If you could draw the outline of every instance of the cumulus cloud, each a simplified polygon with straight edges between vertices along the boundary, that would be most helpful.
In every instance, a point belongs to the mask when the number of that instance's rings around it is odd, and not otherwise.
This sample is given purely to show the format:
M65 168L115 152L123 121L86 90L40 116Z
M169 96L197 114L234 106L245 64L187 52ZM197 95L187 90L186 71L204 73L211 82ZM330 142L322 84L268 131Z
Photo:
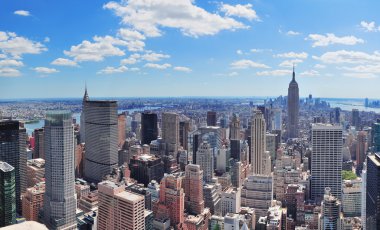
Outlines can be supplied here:
M291 75L292 73L292 71L287 69L286 70L284 69L278 69L280 70L265 71L257 72L256 75L261 76L282 76Z
M51 63L52 65L65 66L78 66L78 64L74 61L68 59L62 58L58 58L56 59L52 62Z
M141 55L137 53L130 55L128 58L122 59L120 63L122 64L120 65L125 65L129 64L131 65L135 64L140 61L140 59Z
M282 67L292 67L296 64L298 63L302 63L304 61L301 59L294 59L292 60L286 60L280 63L279 66Z
M298 53L294 52L290 52L286 53L283 53L275 55L274 56L274 57L283 58L291 58L302 59L306 59L308 56L309 55L305 52Z
M166 63L164 64L148 63L143 66L145 67L157 69L161 69L160 70L166 69L171 67L171 64Z
M37 42L33 41L21 36L16 36L18 35L12 32L6 32L0 31L0 50L2 53L11 55L14 58L19 59L25 54L38 54L44 51L47 51L47 49L44 45L39 42Z
M151 37L161 36L163 32L158 28L162 27L175 28L180 30L184 35L189 36L196 37L208 35L214 35L223 30L234 30L247 28L247 26L240 22L230 17L208 12L208 11L195 5L193 0L178 0L174 1L160 0L130 0L119 3L112 1L104 5L103 8L111 10L118 16L122 18L122 23L130 27L134 30L141 32L146 36Z
M310 70L302 72L299 74L302 76L319 76L320 74L318 71L314 70Z
M371 22L361 21L360 25L362 29L363 28L365 31L370 32L379 32L380 30L380 26L377 27L375 22L373 21Z
M378 77L378 76L372 73L344 73L343 76L352 77L352 78L367 79L373 79Z
M174 70L183 72L187 72L188 73L192 71L190 68L181 66L177 66L173 68Z
M0 67L5 66L10 66L19 67L23 66L23 62L15 60L7 59L3 60L0 60Z
M144 40L147 38L144 35L139 32L135 30L121 28L118 32L118 36L124 40L130 41L133 40Z
M21 76L21 74L19 70L13 68L9 68L7 67L5 68L0 68L0 77L17 77Z
M35 66L34 71L38 73L49 74L55 73L59 72L59 71L53 68L41 67L36 67Z
M286 34L290 36L295 36L300 35L300 32L298 32L290 30L290 32L289 30Z
M327 68L325 67L327 66L320 64L316 64L315 63L314 68L321 69Z
M270 67L264 64L255 62L251 60L246 59L242 59L234 62L230 64L233 69L239 69L256 68L270 68Z
M234 16L242 18L245 18L249 20L259 19L259 18L256 13L256 11L252 9L252 4L240 5L242 4L232 5L226 4L222 4L220 8L221 12L224 12L226 16Z
M320 61L324 63L334 64L347 63L353 64L370 63L379 63L380 61L380 52L376 51L371 54L369 53L358 51L337 50L339 51L335 51L327 52L323 54L319 57L317 56L313 56L313 58Z
M349 71L351 72L366 73L380 73L380 64L376 64L372 65L361 65L346 67L348 66L338 67L338 69Z
M351 35L352 36L348 36L338 37L332 33L327 33L326 35L316 34L309 34L307 38L304 39L313 41L312 47L323 47L335 44L348 45L355 45L359 43L364 43L364 40Z
M121 73L125 72L129 69L125 66L121 66L116 68L117 67L109 67L109 66L97 72L97 74L105 74L109 75L107 74Z
M147 53L140 55L140 58L143 60L150 62L157 62L162 60L163 59L171 58L170 57L170 55L160 53L156 53L151 51L147 51Z
M29 11L23 10L16 10L18 11L14 11L14 14L21 16L30 16L31 15Z

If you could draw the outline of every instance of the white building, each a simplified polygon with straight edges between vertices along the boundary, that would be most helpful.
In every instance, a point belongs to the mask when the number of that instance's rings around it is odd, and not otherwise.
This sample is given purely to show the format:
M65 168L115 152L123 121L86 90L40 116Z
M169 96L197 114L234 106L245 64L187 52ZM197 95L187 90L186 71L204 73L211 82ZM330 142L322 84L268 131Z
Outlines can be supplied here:
M358 178L354 180L345 180L342 185L342 210L346 218L347 217L352 217L361 216L362 196L362 182L361 178Z
M253 174L264 174L263 163L263 159L266 149L266 125L264 117L260 110L256 110L253 115L251 123L251 160L252 170Z
M239 214L233 213L228 213L228 214L224 216L224 230L239 230Z
M213 177L214 168L213 166L214 162L213 150L210 145L207 141L203 141L201 145L200 145L196 154L196 163L201 166L200 167L203 172L204 181L207 182L211 182Z
M226 190L227 191L222 192L221 199L221 210L222 216L224 216L228 213L239 213L241 208L241 189L239 188L233 188L231 187Z

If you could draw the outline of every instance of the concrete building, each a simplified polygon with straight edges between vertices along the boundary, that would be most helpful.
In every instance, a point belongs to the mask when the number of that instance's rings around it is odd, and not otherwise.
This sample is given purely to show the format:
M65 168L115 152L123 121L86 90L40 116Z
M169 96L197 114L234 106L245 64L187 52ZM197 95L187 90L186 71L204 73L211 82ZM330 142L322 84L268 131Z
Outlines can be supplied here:
M263 163L266 157L266 125L264 117L260 110L256 110L252 118L251 125L251 164L253 174L266 174L270 173L270 161L269 164L269 169L267 165Z
M237 115L237 114L234 113L232 117L232 119L230 123L230 140L239 140L241 139L240 134L240 129L241 129L240 125L240 121Z
M17 223L16 222L16 191L15 172L15 168L6 162L0 161L0 227L3 227Z
M23 208L22 207L23 212L22 214L25 219L29 221L38 221L39 219L39 213L43 207L43 201L45 190L45 182L41 182L36 184L32 187L28 188L23 198L22 202Z
M121 113L123 114L118 114L118 147L121 148L126 140L126 117L125 113Z
M84 169L85 179L90 182L101 182L104 176L112 172L112 169L118 165L118 131L117 108L117 101L87 101L85 111L85 129L86 135L85 137L86 149Z
M66 111L54 111L46 113L45 128L45 155L46 153L45 167L46 189L44 199L44 223L51 229L76 229L76 207L74 166L74 132L72 124L71 112Z
M164 175L164 164L161 160L161 158L154 155L148 154L142 154L140 155L134 155L131 160L130 158L129 168L131 172L131 178L135 179L136 180L140 183L144 184L144 186L147 186L152 180L156 180L157 182L161 181L161 180Z
M332 194L330 188L326 187L325 192L323 200L321 204L321 208L322 212L320 215L319 222L319 229L327 229L336 230L340 229L340 214L341 204L339 200L335 197Z
M355 130L360 130L361 124L360 113L358 109L352 109L351 120L351 125L355 127L357 129Z
M203 171L201 170L199 165L190 164L186 166L185 171L185 176L183 180L183 185L185 196L185 206L186 210L189 214L196 215L203 213L205 205L203 194Z
M344 180L342 186L342 210L344 214L345 217L357 217L361 216L362 194L361 192L362 188L362 182L361 178L358 178L354 180Z
M32 159L27 161L27 185L28 187L32 187L36 184L45 180L45 160L41 158L35 158L37 159Z
M98 224L98 230L118 229L139 230L145 230L144 201L144 196L139 195L131 192L125 191L125 186L121 184L120 185L110 181L103 181L98 184L99 195Z
M35 139L35 146L33 150L33 159L40 158L44 159L45 158L44 143L44 130L43 128L39 128L34 130L33 135Z
M22 210L21 195L26 191L27 185L27 165L26 142L26 129L20 127L19 121L11 120L0 120L0 161L6 162L15 168L16 194L16 205L17 213L21 214Z
M367 132L365 131L359 131L357 135L356 154L356 174L359 175L360 175L362 170L363 170L363 164L366 158L367 148L368 148L367 139Z
M329 187L334 197L341 200L342 168L342 149L343 145L342 128L343 127L334 125L317 123L312 125L312 143L311 166L312 181L311 182L311 198L319 204L323 198L325 188Z
M215 178L214 179L211 183L208 183L204 184L203 189L203 195L205 203L205 207L207 207L211 213L213 215L218 214L216 215L220 215L220 198L222 190L221 189L221 185L218 183L217 182Z
M179 118L178 114L166 112L162 114L162 138L166 145L167 154L176 157L177 152L180 145L179 136Z
M254 208L256 213L256 217L258 218L266 215L268 209L271 205L273 194L273 190L272 175L250 175L245 181L242 189L241 196L241 206L247 207Z
M293 76L288 88L287 109L287 134L288 138L295 138L299 137L299 91L298 84L295 79L295 75L294 66L293 69Z
M179 138L180 144L183 148L184 150L188 150L188 138L191 127L190 125L190 121L186 120L187 121L180 121L179 126Z
M196 161L199 166L200 164L200 168L203 172L203 178L205 182L211 182L214 174L214 154L213 149L207 141L203 141L199 147L196 156Z
M215 111L208 111L207 114L207 126L216 126L217 124L217 115Z
M224 190L221 194L221 202L220 200L221 206L221 215L224 216L228 213L239 213L241 208L241 189L239 188L235 188L229 187L225 192Z
M217 150L216 155L216 171L221 174L226 172L227 162L227 150L226 146L223 145L222 148Z
M239 214L235 213L230 213L223 215L224 217L224 230L235 230L240 229L239 226Z

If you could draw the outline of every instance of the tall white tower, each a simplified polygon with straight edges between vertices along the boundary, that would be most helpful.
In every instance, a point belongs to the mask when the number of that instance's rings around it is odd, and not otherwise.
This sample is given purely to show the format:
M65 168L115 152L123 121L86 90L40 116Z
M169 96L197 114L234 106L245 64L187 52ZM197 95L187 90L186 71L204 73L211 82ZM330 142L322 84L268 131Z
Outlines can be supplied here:
M44 223L51 229L76 229L77 225L76 218L76 200L75 191L74 158L74 130L73 130L71 113L67 111L54 111L47 113L45 123L45 168L46 190L44 198Z
M260 110L256 110L253 115L251 125L251 156L252 170L253 174L264 174L263 160L265 156L266 146L266 125L264 117Z

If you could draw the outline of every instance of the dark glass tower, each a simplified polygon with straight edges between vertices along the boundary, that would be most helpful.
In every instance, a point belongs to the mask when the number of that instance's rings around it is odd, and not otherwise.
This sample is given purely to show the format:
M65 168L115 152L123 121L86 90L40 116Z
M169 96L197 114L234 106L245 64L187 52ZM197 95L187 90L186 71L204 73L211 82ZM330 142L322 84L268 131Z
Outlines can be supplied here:
M11 225L16 223L16 192L15 187L16 189L15 178L15 170L12 166L5 162L0 161L0 227Z
M379 196L380 198L380 153L375 153L377 154L367 156L367 177L366 186L367 184L366 193L366 229L377 229L380 225L380 201Z
M143 145L146 144L148 144L148 146L151 142L152 141L157 139L158 133L157 118L157 114L149 112L143 112L141 115L141 141Z
M295 79L295 75L294 68L293 66L293 75L292 80L289 85L288 92L288 108L287 113L288 111L287 122L287 130L288 138L297 138L299 134L299 91L298 84Z

